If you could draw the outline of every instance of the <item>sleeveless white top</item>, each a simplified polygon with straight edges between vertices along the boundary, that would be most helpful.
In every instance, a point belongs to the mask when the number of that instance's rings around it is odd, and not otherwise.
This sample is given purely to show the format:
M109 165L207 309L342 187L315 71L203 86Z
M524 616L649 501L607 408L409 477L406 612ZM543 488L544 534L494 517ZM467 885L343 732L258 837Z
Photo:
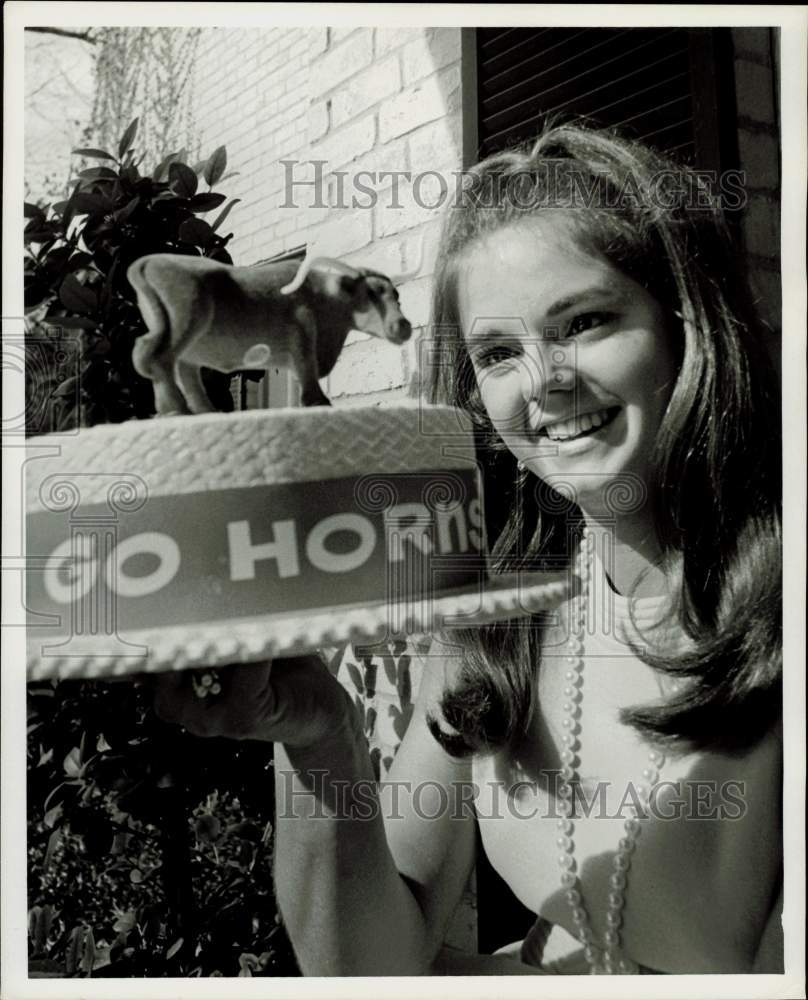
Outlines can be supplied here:
M776 893L782 858L781 811L781 740L774 731L742 755L703 752L676 757L666 752L655 814L644 820L630 866L621 937L622 952L640 965L663 973L747 973ZM589 815L577 808L573 838L578 872L596 943L602 943L612 863L632 799L630 786L642 783L651 745L619 720L620 709L661 700L666 680L636 657L627 643L630 637L670 641L674 633L664 622L666 598L628 600L612 591L600 560L595 558L588 599L589 623L585 644L578 771ZM482 843L492 864L526 907L565 931L576 931L560 881L556 798L560 760L566 663L563 626L546 631L532 735L516 761L504 752L474 759L473 770ZM552 935L544 958L570 950L566 971L587 972L580 945L562 931Z

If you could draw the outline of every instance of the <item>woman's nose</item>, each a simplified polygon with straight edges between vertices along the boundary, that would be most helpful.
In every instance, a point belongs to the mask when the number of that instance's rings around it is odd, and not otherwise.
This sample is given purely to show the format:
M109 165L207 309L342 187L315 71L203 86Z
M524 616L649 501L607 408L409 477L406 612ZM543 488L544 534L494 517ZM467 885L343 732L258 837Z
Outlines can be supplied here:
M574 345L569 343L563 344L556 342L549 345L549 370L550 376L548 386L548 391L557 390L567 391L572 388L575 376L575 360Z
M545 362L542 351L537 343L529 343L524 346L521 362L521 392L525 403L540 398L543 394L547 376Z
M523 355L522 376L522 393L526 402L540 400L553 391L570 391L574 382L574 352L571 345L545 340L538 340L525 347Z

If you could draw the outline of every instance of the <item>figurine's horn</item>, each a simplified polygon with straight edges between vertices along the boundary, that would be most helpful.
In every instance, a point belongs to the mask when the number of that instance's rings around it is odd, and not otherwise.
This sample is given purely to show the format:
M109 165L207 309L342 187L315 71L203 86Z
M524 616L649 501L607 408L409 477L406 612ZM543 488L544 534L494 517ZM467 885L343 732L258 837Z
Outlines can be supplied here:
M325 257L318 257L312 258L306 257L302 263L292 281L280 289L281 293L287 295L291 294L299 289L305 280L310 270L319 268L339 271L357 278L361 273L355 268L337 259Z

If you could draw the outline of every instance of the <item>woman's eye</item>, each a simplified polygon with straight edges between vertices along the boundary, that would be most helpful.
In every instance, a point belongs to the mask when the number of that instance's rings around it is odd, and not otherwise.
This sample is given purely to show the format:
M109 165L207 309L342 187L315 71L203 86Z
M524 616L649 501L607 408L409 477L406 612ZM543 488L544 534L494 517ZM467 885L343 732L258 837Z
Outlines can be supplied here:
M578 315L571 320L568 329L568 335L570 336L584 332L604 325L614 319L614 314L598 311L594 311Z
M516 357L519 349L516 345L504 344L497 344L480 350L475 354L474 359L476 365L481 368L486 368L509 361Z

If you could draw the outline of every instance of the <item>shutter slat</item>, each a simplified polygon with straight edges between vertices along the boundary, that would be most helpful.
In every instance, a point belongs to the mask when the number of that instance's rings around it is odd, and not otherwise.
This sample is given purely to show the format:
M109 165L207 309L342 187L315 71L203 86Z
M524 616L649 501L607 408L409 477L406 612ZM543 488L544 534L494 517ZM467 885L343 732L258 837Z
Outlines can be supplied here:
M622 30L617 32L599 29L583 32L554 46L551 59L545 53L533 52L519 63L510 65L500 73L490 75L486 72L481 92L495 94L506 100L509 86L526 86L535 91L542 76L541 87L550 87L578 74L580 64L593 57L599 66L623 58L636 57L647 46L660 41L670 50L669 32L658 30L640 31Z
M670 100L683 99L690 103L690 98L687 89L689 74L679 72L635 94L631 94L605 105L601 103L611 95L601 87L584 94L577 95L567 101L545 108L548 113L556 114L570 109L570 104L574 102L574 112L580 115L590 117L601 122L605 126L617 126L627 118L632 117L641 112L655 113L660 99L667 104ZM622 78L620 82L626 82L637 74L633 73Z
M573 29L543 29L534 31L529 29L515 30L515 34L510 37L508 43L496 49L482 52L479 57L486 78L494 77L515 63L531 56L548 58L562 45L572 39L581 38L589 33L590 29L575 28Z
M482 155L534 138L549 114L564 120L581 118L601 127L620 127L629 135L645 138L657 148L692 158L694 145L688 29L587 28L583 29L478 29L478 94L480 150Z
M684 94L658 104L652 111L644 108L633 114L615 120L614 127L625 130L629 129L636 130L641 127L640 123L650 119L655 119L661 122L673 120L679 122L687 120L692 122L692 103L689 95Z
M629 123L615 122L610 127L620 128L626 136L646 141L655 148L671 155L681 145L693 145L693 123L691 114L681 114L683 102L676 101L675 105L680 113L670 115L674 120L666 123L663 129L659 129L660 122L659 117L651 111L638 116ZM534 140L538 135L545 123L547 112L539 112L491 138L497 145L491 149L503 149Z
M512 99L499 110L491 106L496 102L483 99L482 104L483 126L495 132L519 117L528 105L541 105L544 110L564 108L597 92L607 90L622 94L638 78L649 78L651 70L669 76L671 67L680 66L680 71L687 72L686 53L681 51L665 52L663 47L650 44L644 53L648 61L615 78L615 67L624 65L624 56L617 55L575 75L554 74L554 82L548 86L540 87L534 86L530 95L519 100Z
M551 29L536 29L534 33L531 29L524 29L516 27L510 28L483 28L477 29L477 44L478 52L486 58L490 58L500 53L514 44L514 38L524 37L529 30L531 34L538 34Z
M627 117L633 117L643 109L643 105L636 102L632 104L633 98L629 97L611 107L607 105L605 111L603 102L608 99L608 92L600 86L585 94L574 94L566 100L556 102L535 100L522 102L519 107L484 120L486 136L494 142L504 132L510 130L529 119L534 121L537 116L571 116L590 119L591 124L601 127L614 127ZM683 89L679 95L671 94L663 82L662 89L657 92L657 97L666 102L679 96L687 99L687 91ZM653 90L647 95L648 103L644 106L648 113L653 113L657 106ZM688 76L681 74L676 78L685 85ZM626 109L620 114L621 108Z

